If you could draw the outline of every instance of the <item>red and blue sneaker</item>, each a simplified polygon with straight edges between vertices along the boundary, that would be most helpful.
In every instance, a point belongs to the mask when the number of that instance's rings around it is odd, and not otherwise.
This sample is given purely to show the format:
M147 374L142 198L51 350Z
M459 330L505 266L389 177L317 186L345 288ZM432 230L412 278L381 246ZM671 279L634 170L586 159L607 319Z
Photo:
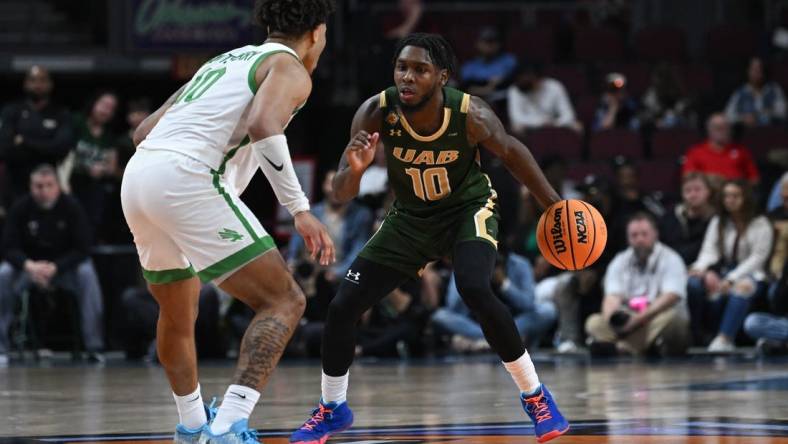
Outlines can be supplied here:
M331 435L339 433L350 428L353 422L353 414L346 401L338 405L335 403L324 403L321 398L318 408L313 411L311 418L307 421L291 435L289 441L294 444L323 444L328 440Z
M569 429L569 423L560 412L551 394L545 385L541 385L537 394L528 395L522 394L520 398L522 404L525 411L533 422L535 429L535 434L539 443L543 443L549 441L566 433Z

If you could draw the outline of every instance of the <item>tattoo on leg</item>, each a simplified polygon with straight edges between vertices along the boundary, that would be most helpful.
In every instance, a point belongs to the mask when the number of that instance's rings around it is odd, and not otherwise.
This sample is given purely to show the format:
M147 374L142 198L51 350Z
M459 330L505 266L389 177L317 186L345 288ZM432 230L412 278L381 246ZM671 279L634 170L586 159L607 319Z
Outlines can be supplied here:
M293 332L292 328L275 317L271 316L266 316L259 319L253 319L245 334L243 339L238 367L235 378L237 384L257 389L269 378Z

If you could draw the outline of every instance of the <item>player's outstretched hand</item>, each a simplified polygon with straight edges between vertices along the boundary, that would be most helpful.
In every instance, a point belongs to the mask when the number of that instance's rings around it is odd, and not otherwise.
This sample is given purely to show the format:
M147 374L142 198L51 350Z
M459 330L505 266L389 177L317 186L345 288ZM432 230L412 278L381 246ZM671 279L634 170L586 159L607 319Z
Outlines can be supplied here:
M376 132L371 135L362 129L351 139L346 149L345 153L350 169L355 173L360 174L364 172L374 159L377 145L379 138L379 133Z
M319 254L319 263L324 266L332 264L335 260L335 250L333 242L329 235L325 226L308 211L304 211L295 215L295 227L298 232L303 238L312 260L317 260Z

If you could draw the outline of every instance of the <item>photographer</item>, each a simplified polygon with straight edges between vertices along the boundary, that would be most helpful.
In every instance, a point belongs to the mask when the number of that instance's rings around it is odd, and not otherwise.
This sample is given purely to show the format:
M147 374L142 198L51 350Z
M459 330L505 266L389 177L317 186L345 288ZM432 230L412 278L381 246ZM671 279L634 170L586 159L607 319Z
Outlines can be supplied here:
M653 350L662 356L684 354L689 342L689 321L686 300L687 271L682 259L676 252L658 241L658 233L655 221L647 213L638 213L631 218L627 227L629 248L615 256L607 270L604 281L605 296L603 301L602 312L589 317L586 323L586 331L591 342L590 347L592 355L608 355L621 351L633 354L642 354Z

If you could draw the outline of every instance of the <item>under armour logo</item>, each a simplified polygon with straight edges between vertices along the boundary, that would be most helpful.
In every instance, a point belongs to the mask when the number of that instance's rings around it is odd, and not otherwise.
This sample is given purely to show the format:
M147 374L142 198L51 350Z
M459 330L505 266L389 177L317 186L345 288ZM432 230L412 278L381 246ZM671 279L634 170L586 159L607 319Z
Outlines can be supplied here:
M390 136L395 137L393 136L400 137L401 135L401 130L397 129L397 130L394 129L390 129Z
M359 280L361 273L359 272L354 273L351 268L349 269L346 275L345 280L354 283L358 285L359 284Z

